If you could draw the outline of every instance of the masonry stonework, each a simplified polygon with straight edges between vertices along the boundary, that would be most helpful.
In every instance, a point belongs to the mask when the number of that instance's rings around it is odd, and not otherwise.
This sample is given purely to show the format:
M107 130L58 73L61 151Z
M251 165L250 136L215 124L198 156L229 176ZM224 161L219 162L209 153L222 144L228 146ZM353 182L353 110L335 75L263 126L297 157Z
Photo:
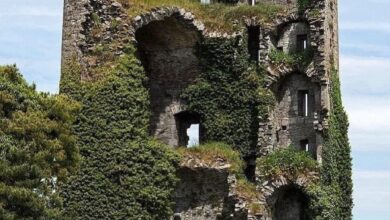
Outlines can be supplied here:
M147 85L150 94L151 110L150 135L170 146L177 148L186 142L182 127L188 128L188 123L180 121L180 116L187 113L186 103L180 98L181 91L195 82L201 73L200 62L196 49L205 38L242 38L251 27L258 27L256 51L252 54L258 55L258 64L267 66L267 87L275 94L276 100L275 107L269 110L269 117L261 121L259 125L257 149L259 153L254 158L265 155L277 149L292 146L301 149L306 144L310 153L321 163L323 140L323 133L327 128L327 118L330 110L329 85L329 75L332 67L338 68L338 53L337 0L316 0L311 3L310 10L300 13L293 10L291 14L278 18L270 25L264 25L255 18L246 18L246 27L232 34L220 33L209 29L189 11L175 7L160 7L150 12L133 17L128 16L121 4L113 0L65 0L62 63L64 67L69 61L76 60L84 70L78 79L83 82L96 81L99 77L91 70L102 62L95 52L104 42L116 42L108 49L115 56L121 56L124 52L126 43L136 45L139 57L149 78ZM306 203L305 195L302 189L311 177L300 177L294 180L284 178L260 184L265 197L258 202L268 208L258 213L249 213L244 201L234 194L234 179L223 164L207 167L187 160L178 171L178 175L181 179L174 196L176 201L174 220L185 219L241 219L284 220L307 219L304 212ZM307 36L305 43L314 51L312 62L305 67L271 63L270 56L272 50L281 50L288 54L297 52L298 37ZM268 1L295 8L296 0L270 0ZM306 97L307 114L301 116L302 97ZM200 122L195 113L190 113L190 122ZM99 28L93 23L97 16L99 20ZM113 27L113 22L119 25Z

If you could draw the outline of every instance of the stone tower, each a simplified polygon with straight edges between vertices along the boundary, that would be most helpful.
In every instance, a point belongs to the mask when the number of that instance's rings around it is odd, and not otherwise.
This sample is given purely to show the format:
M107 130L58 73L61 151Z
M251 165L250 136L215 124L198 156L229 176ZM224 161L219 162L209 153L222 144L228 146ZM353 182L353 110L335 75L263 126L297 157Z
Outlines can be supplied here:
M150 99L150 114L149 135L174 148L185 146L188 141L187 130L192 124L199 124L199 142L208 141L208 132L203 125L204 113L190 110L185 100L181 97L181 92L196 82L204 74L203 59L199 53L199 46L209 39L227 40L236 39L238 47L244 44L251 62L265 68L265 88L275 96L274 104L268 110L267 118L261 118L255 126L256 142L244 157L247 166L246 173L249 179L255 182L256 159L269 154L276 150L292 146L300 150L308 152L319 164L323 164L323 155L332 107L331 89L332 85L331 74L339 69L338 52L338 17L337 0L256 0L254 8L269 4L276 5L283 11L272 16L265 22L262 15L243 15L234 22L234 31L222 31L208 25L208 20L203 21L202 16L197 17L197 12L178 5L151 8L135 14L133 8L139 6L131 0L65 0L62 57L63 70L77 63L81 70L78 75L63 74L61 81L61 92L70 93L68 82L72 80L88 84L104 78L104 73L99 72L99 68L108 64L107 59L121 56L126 53L126 45L132 44L137 50L137 55L147 74L149 81L147 85ZM309 219L304 212L307 196L304 192L311 178L318 178L317 174L291 179L282 176L263 183L258 188L264 193L255 203L263 207L255 212L248 211L245 199L235 196L236 178L224 168L224 164L215 164L211 167L199 166L184 162L178 173L181 180L174 197L176 203L174 219L292 219ZM278 54L304 54L294 61L275 60ZM227 7L249 7L244 5L253 1L228 1ZM211 204L211 193L218 202ZM307 2L302 7L301 2Z

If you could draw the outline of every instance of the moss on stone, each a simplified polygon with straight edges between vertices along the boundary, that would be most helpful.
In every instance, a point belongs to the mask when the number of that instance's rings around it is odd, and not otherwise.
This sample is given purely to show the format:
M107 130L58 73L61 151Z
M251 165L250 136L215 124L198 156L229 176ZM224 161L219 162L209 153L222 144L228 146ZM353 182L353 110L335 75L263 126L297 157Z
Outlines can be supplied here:
M216 31L222 31L231 32L235 30L235 24L242 22L246 18L256 17L261 22L265 24L269 24L276 18L287 13L286 7L281 5L269 3L263 3L261 2L253 6L242 4L235 6L229 4L215 3L207 5L201 4L200 1L194 0L150 0L146 1L142 0L120 0L123 6L127 7L127 11L130 17L134 17L141 14L146 13L155 8L164 7L177 7L182 8L194 14L196 18L203 22L209 30Z

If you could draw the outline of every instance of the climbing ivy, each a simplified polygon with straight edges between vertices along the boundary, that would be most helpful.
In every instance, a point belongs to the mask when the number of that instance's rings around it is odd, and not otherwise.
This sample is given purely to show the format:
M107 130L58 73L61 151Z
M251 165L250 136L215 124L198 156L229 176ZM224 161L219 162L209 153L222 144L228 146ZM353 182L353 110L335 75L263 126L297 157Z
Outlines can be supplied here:
M199 80L184 91L181 97L187 101L189 109L201 114L201 123L205 130L204 139L208 141L221 141L233 146L241 152L243 156L247 156L252 153L257 144L259 119L266 118L266 106L273 102L272 96L270 92L264 89L263 80L264 75L261 68L251 65L245 43L241 42L236 39L215 38L205 39L200 46L199 56L202 64L202 73Z
M337 209L329 209L324 211L331 213L339 219L351 219L352 214L351 214L353 205L352 194L352 160L350 155L351 151L348 136L348 126L349 128L348 118L342 104L339 77L338 71L333 68L330 75L331 81L330 98L331 96L331 105L329 121L329 128L325 134L325 140L323 152L323 164L321 172L321 180L324 187L329 191L337 192L337 198L333 202L337 204Z
M67 215L73 219L168 219L172 212L172 201L171 196L177 180L175 174L178 163L178 155L164 145L152 140L148 136L148 128L150 115L149 106L149 96L144 84L147 79L140 62L134 55L135 48L129 47L126 51L126 55L116 61L117 65L96 82L81 83L76 76L80 76L80 68L76 65L67 65L63 74L62 92L70 94L82 103L83 107L74 128L79 138L78 142L83 159L80 170L63 188L64 205Z

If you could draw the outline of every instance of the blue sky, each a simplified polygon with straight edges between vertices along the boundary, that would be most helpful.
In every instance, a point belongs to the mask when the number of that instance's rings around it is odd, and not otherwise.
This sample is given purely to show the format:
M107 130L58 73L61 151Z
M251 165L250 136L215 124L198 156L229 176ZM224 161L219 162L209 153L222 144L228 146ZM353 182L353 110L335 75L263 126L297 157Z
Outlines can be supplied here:
M390 139L390 13L388 13L390 6L390 0L343 0L339 2L340 12L341 74L343 98L351 122L350 135L351 143L353 147L354 179L354 197L355 201L354 220L388 220L390 215L390 150L388 146ZM56 93L58 89L60 73L60 60L63 0L0 0L0 64L17 64L28 81L36 83L39 90Z

